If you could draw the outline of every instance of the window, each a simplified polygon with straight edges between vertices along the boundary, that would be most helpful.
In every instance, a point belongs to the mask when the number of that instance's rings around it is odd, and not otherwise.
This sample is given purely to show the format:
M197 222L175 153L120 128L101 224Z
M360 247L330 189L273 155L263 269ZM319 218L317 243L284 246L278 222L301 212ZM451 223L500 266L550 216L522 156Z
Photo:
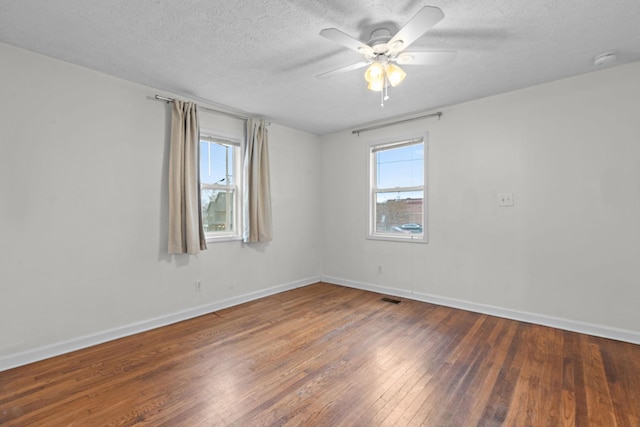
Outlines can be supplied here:
M418 242L427 243L427 215L425 178L426 174L426 136L395 142L369 145L370 196L369 208L370 216L368 237L374 239Z
M203 227L208 242L223 240L241 239L241 231L240 220L241 210L240 206L242 195L241 189L240 142L209 135L201 134L200 139L200 176L201 186L200 191Z

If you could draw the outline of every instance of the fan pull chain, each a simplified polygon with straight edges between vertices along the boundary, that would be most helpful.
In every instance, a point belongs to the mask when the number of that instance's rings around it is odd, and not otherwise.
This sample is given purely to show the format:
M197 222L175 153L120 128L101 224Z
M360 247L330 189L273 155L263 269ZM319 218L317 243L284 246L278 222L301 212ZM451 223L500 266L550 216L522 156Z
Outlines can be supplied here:
M389 84L388 79L386 73L385 74L385 84L384 91L385 93L384 100L388 100L389 99L388 92L388 88Z
M387 76L385 71L384 76L384 80L383 89L380 91L381 95L381 107L384 107L384 101L389 99L388 92L388 81Z

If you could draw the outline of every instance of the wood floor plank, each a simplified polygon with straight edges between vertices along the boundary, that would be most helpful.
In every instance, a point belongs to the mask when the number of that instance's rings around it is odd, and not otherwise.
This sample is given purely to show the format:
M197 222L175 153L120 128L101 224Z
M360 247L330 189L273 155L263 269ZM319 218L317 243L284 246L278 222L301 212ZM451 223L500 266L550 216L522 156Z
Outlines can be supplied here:
M571 348L571 340L572 334L565 333L563 343L563 370L561 395L560 416L559 425L566 426L571 426L576 425L576 392L575 379L576 375L575 370L575 361L572 355Z
M598 345L588 341L583 351L586 356L584 359L584 371L585 379L589 378L586 385L588 416L591 424L606 427L613 427L617 426L613 404L609 390L610 385L607 381L604 366Z
M398 305L381 301L382 295L320 282L175 324L0 373L0 426L56 426L87 425L138 426L412 426L640 426L640 346L404 299Z

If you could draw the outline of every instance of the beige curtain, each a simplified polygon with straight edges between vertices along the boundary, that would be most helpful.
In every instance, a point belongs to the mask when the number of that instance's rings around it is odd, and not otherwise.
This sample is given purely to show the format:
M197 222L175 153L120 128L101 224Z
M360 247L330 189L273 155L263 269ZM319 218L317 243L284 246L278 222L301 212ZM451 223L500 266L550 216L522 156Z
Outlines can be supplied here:
M264 120L251 119L247 120L247 137L245 149L244 175L245 179L244 208L244 226L243 241L249 243L272 241L272 228L271 205L269 173L268 142L268 136L267 127Z
M168 253L173 254L196 254L201 250L207 249L202 224L199 189L200 185L199 176L199 127L197 107L194 103L174 100L172 112L169 169L169 232Z

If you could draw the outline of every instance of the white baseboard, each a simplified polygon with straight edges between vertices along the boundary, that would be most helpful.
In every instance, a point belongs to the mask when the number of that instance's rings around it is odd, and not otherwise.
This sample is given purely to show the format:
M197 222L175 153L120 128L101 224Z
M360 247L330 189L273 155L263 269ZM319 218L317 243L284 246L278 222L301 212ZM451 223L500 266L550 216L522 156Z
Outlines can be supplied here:
M115 328L57 343L21 352L0 357L0 372L20 366L110 341L189 319L271 295L316 283L320 281L320 276L315 276L262 290L238 296L177 312L121 327Z
M322 276L322 281L328 283L395 296L455 308L540 325L606 338L637 344L640 344L640 332L636 331L615 328L544 315L476 303L468 301L443 297L406 290L380 286L329 276Z

